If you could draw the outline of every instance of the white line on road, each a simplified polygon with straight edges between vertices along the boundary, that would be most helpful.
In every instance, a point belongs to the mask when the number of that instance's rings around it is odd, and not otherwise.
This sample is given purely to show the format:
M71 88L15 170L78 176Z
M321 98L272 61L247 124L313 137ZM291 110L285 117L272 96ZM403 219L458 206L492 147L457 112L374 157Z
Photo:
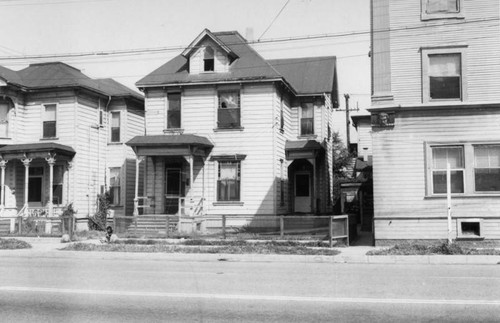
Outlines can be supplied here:
M424 304L447 305L500 305L500 300L465 300L417 299L399 299L377 298L351 298L303 296L244 295L222 294L192 293L177 293L155 292L116 291L108 290L61 289L57 288L25 287L20 287L0 286L0 292L24 292L47 293L72 294L78 294L124 296L158 297L173 298L187 298L218 299L241 300L281 301L314 302L347 303L372 303L405 304Z

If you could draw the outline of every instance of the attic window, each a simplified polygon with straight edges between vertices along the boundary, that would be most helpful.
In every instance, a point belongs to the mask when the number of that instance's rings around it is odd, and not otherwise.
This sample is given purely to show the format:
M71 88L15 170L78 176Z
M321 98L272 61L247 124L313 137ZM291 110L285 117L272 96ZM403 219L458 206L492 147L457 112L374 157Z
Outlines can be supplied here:
M208 47L205 47L204 56L204 71L207 72L213 72L214 70L214 50L210 47L206 46Z

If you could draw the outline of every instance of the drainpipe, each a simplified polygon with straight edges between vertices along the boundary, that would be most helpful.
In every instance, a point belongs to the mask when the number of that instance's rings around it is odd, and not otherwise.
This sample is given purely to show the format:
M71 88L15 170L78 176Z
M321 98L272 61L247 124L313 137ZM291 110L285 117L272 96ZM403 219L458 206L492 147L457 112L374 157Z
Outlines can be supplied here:
M110 96L108 96L108 102L106 103L105 110L105 116L106 118L103 117L103 122L104 124L104 121L107 126L109 124L108 119L108 110L112 97ZM108 189L107 182L107 156L104 159L105 163L104 168L104 190L106 193ZM105 137L106 147L109 140L109 127L106 127L105 130ZM106 153L107 155L107 150L106 149Z

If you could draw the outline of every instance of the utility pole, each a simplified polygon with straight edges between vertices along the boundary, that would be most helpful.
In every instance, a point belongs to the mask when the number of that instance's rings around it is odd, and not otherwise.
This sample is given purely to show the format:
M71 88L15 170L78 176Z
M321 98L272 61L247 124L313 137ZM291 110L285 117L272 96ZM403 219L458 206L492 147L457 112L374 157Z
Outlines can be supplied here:
M349 94L344 94L345 99L346 103L346 109L345 107L346 115L346 146L349 153L351 152L350 147L350 127L349 108L349 98L350 98Z

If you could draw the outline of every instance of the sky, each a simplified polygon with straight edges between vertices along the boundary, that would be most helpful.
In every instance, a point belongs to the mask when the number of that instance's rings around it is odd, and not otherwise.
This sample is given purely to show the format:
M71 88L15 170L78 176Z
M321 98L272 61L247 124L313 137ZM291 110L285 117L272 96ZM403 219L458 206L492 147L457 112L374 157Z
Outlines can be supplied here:
M95 78L112 78L136 90L135 82L176 56L206 28L213 32L235 30L250 41L254 41L252 46L266 59L324 56L336 56L338 67L338 84L341 107L345 106L344 94L350 94L350 107L364 109L370 105L369 16L370 0L0 0L0 29L0 65L16 70L22 69L31 63L62 61L79 69L88 76Z

